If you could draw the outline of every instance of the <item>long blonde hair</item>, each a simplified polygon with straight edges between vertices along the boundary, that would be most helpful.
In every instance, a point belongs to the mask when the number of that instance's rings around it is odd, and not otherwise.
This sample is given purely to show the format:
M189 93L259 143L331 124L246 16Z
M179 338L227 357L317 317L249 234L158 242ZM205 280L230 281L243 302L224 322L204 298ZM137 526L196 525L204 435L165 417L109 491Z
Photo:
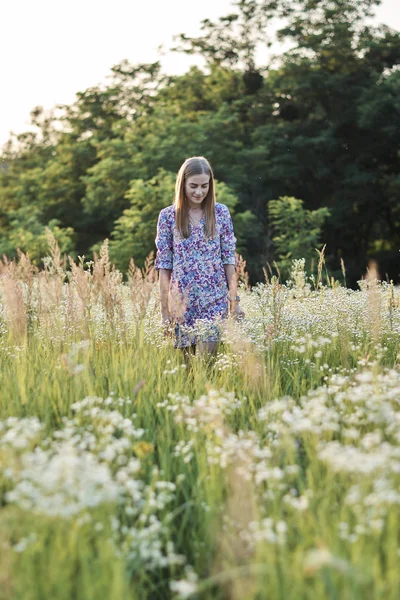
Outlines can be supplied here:
M201 204L204 210L205 228L205 233L206 237L213 238L216 232L215 205L215 188L214 175L210 163L202 156L187 158L180 168L177 175L175 187L175 196L174 203L176 216L175 217L176 228L183 238L188 238L190 234L189 225L189 207L185 193L185 182L187 178L196 175L204 174L209 175L209 190L207 195Z

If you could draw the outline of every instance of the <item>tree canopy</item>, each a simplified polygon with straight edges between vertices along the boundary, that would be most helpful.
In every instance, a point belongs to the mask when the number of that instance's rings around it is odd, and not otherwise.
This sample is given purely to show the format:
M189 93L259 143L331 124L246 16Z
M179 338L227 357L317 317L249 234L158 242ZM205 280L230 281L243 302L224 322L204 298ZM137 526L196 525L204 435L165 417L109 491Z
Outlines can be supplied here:
M205 60L205 68L191 67L183 76L163 75L160 63L132 65L125 60L112 68L109 83L78 92L74 103L47 114L40 106L32 109L31 118L39 132L13 136L3 150L0 166L0 252L12 257L20 248L39 262L46 230L49 226L65 252L87 255L107 237L116 265L125 271L131 255L140 267L153 247L158 210L172 202L175 173L187 156L204 155L211 161L218 181L218 201L231 204L239 250L247 261L253 283L262 277L264 264L301 251L309 257L314 243L326 244L326 255L331 274L340 274L340 259L345 262L349 284L355 284L371 258L377 261L382 275L399 281L400 215L400 66L400 34L388 27L373 25L370 17L380 0L237 0L231 13L214 22L203 20L201 37L191 38L184 34L177 35L173 51L201 55ZM290 237L291 230L277 231L275 200L288 198L309 215L322 215L320 236L310 237L307 249ZM257 48L270 46L276 39L286 43L288 50L265 65L256 65ZM286 236L286 253L278 243Z

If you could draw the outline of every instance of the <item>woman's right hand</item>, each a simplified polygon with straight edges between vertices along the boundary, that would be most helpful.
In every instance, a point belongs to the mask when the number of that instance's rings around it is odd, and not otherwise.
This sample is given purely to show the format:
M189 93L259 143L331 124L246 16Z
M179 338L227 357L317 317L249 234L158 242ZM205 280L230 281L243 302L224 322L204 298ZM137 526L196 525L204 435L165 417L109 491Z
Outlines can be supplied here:
M161 316L162 324L164 332L164 336L166 337L171 334L172 327L173 321L172 317L169 311L165 310L166 311L161 311Z

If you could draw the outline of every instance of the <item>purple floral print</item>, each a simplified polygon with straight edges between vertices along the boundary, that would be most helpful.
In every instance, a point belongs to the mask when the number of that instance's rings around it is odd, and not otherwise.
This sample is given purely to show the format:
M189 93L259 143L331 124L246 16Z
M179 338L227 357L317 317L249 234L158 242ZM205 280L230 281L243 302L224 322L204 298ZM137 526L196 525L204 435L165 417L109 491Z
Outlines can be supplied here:
M236 264L235 254L236 240L233 229L232 220L228 209L224 204L216 203L215 207L216 221L216 236L212 239L206 238L204 230L204 216L197 226L190 225L190 237L182 238L175 226L175 209L173 205L161 210L158 220L156 242L157 252L155 264L156 269L171 269L170 294L170 306L172 315L175 321L175 348L184 347L201 341L218 341L220 333L220 323L228 316L228 288L223 264Z

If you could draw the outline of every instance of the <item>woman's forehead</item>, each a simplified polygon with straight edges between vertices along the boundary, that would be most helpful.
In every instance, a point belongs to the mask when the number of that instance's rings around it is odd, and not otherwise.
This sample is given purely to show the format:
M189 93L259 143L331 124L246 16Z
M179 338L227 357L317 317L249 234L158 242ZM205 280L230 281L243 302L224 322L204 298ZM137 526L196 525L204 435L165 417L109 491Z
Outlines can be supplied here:
M186 179L187 183L194 183L200 185L202 185L208 183L210 179L210 176L206 174L200 174L196 175L192 175Z

